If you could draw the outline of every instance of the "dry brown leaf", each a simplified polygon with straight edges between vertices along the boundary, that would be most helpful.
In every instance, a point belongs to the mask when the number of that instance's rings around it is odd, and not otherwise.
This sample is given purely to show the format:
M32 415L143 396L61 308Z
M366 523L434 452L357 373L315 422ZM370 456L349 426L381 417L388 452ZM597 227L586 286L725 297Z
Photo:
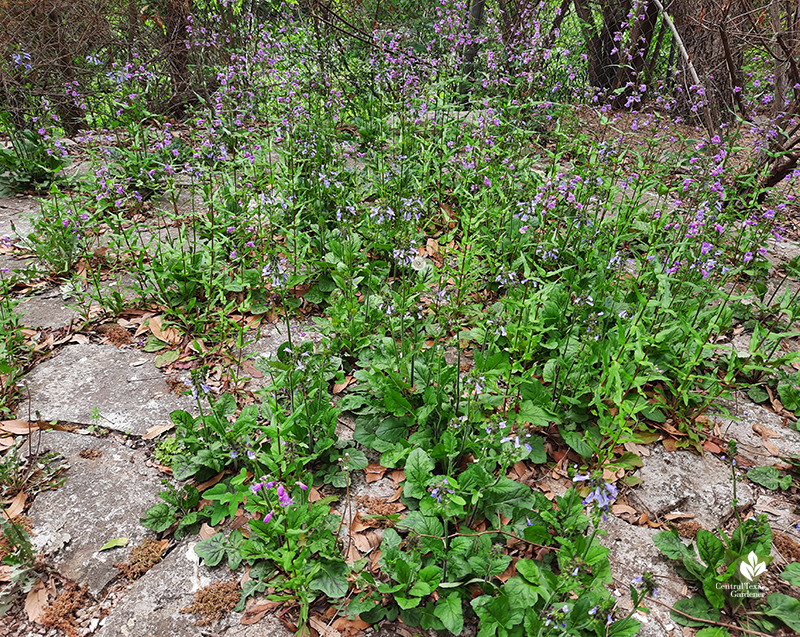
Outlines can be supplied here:
M5 432L17 435L23 435L37 431L40 427L35 423L22 420L8 420L0 422L0 430Z
M309 617L309 624L318 632L321 637L341 637L341 633L326 622L321 620L316 616Z
M353 376L346 376L344 383L335 383L333 387L333 393L336 394L341 392L345 389L351 384L355 381Z
M14 443L14 439L10 435L5 437L0 437L0 450L5 450L11 447Z
M24 491L20 491L15 497L6 502L10 505L3 511L3 515L10 520L19 515L24 509L26 498Z
M72 342L79 344L87 344L91 341L88 336L83 334L74 334L70 340Z
M507 475L508 478L517 481L522 481L526 479L530 476L530 471L525 463L521 461L519 461L512 466Z
M514 576L517 574L516 570L515 561L512 561L508 566L504 572L496 576L501 582L505 583L509 578Z
M253 378L263 378L263 372L257 368L255 366L252 362L248 360L244 360L241 364L242 370L249 376Z
M639 518L637 522L638 525L643 525L648 523L649 521L649 516L647 512L643 512Z
M175 345L181 342L182 339L180 333L173 327L163 327L161 316L156 316L149 319L148 327L155 337L160 340L169 344Z
M266 614L280 607L282 603L277 601L265 600L261 600L246 609L241 619L241 625L251 625L256 623L262 619Z
M379 561L382 554L381 549L372 551L369 555L370 565L370 572L374 573L378 573L380 570Z
M345 637L356 637L361 632L370 627L370 624L358 618L352 620L345 617L339 617L331 624Z
M373 548L368 538L365 534L359 533L351 535L353 543L360 552L364 554L369 553Z
M2 564L4 565L0 565L0 583L9 582L11 581L12 567L9 565Z
M348 542L348 545L345 557L345 561L349 564L351 564L360 559L361 559L362 555L358 550L354 542Z
M387 499L387 502L391 502L389 503L395 502L400 499L404 489L403 487L399 487L395 492L392 497Z
M205 540L211 537L217 533L214 528L208 525L207 523L203 523L200 529L199 534L202 539Z
M649 457L651 454L650 448L648 446L635 443L631 442L627 442L622 445L626 450L642 457Z
M703 441L703 447L706 452L713 453L722 453L722 448L718 445L710 440Z
M319 492L318 488L311 486L308 493L308 499L309 503L313 503L322 499L323 497Z
M217 484L224 476L224 471L223 471L206 481L197 485L196 486L197 490L201 493L213 486Z
M356 513L349 527L351 532L355 533L359 533L364 531L371 527L362 520L360 511L356 511Z
M625 469L619 469L616 471L612 471L606 468L603 468L603 479L607 482L614 482L621 478L625 476Z
M762 443L766 450L773 456L777 457L781 455L779 449L766 437L762 439Z
M25 610L29 621L38 623L48 603L48 593L47 588L41 580L38 578L33 587L28 593L25 600Z
M399 484L405 480L405 475L403 470L393 469L390 476L393 483L395 490L399 485Z
M379 464L370 463L365 469L366 477L366 482L369 483L375 482L383 478L384 475L387 470L387 468Z
M692 519L696 516L688 513L671 513L664 516L666 520L672 521L678 519Z
M755 424L752 426L752 430L763 438L780 438L781 434L774 431L761 424Z
M171 423L167 424L150 427L141 437L146 440L152 439L169 430L175 427L175 423Z
M637 511L633 507L623 504L616 504L611 506L611 510L612 514L616 516L620 516L622 514L637 514Z

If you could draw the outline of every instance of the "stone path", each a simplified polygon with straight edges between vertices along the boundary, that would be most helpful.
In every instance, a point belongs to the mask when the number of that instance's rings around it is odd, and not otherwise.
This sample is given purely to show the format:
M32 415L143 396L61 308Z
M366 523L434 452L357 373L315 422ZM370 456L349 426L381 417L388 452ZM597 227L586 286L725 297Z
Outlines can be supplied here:
M59 451L67 465L65 485L39 494L26 512L32 520L35 546L58 573L88 587L88 596L78 616L78 635L142 637L163 636L226 635L232 637L288 637L290 632L270 614L251 626L241 624L242 615L234 613L208 627L196 626L194 617L179 610L189 605L195 592L210 582L241 578L242 574L201 566L192 548L198 537L168 542L164 559L131 585L121 578L114 564L129 560L131 548L152 535L138 520L156 502L164 478L151 454L154 441L147 439L153 428L169 424L169 413L176 409L194 410L193 400L170 391L170 379L155 365L156 355L142 350L140 341L116 345L99 335L94 338L68 338L50 357L39 362L23 382L29 397L19 405L18 419L57 421L64 431L47 430L30 435L31 451ZM733 494L729 468L712 453L701 458L686 451L669 452L657 443L636 448L645 464L637 473L643 484L621 492L620 508L602 528L609 533L601 541L611 549L611 562L621 607L631 607L627 593L630 580L648 570L659 582L658 600L669 606L688 594L683 581L651 542L667 518L691 523L686 528L731 528ZM713 416L719 437L739 441L741 465L773 465L783 454L800 454L800 435L784 416L741 398L725 406L741 420ZM773 527L800 543L798 510L784 494L768 491L742 478L737 494L741 514L766 513ZM77 318L65 305L57 287L41 291L19 307L23 323L42 334L70 337L69 325ZM675 625L664 606L652 604L649 617L637 612L645 637L688 636L695 632ZM26 217L38 210L35 201L25 198L0 199L0 236L12 219L18 228L30 227ZM21 608L0 629L0 637L64 634L29 621ZM244 350L245 356L274 355L285 338L275 326L265 327L259 340ZM359 476L354 491L383 498L395 489L388 478L369 484ZM368 635L414 635L423 632L394 624L367 631ZM130 539L127 546L99 552L104 543L121 536ZM773 547L773 570L793 558ZM569 483L555 477L547 482L553 491L565 490ZM4 254L1 267L20 267L12 255ZM293 330L305 329L313 341L320 337L306 326L295 324Z

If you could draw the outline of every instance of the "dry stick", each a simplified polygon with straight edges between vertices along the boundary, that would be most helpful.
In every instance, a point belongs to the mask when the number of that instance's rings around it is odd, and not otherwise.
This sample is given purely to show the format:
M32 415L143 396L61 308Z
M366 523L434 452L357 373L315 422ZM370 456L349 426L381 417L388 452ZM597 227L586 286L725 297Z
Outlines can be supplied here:
M677 44L682 57L696 86L701 87L701 83L696 71L690 59L690 57L680 36L670 17L667 14L663 6L659 0L653 0L655 5L661 13L664 21L670 29ZM704 124L710 136L714 134L713 125L708 108L708 104L706 99L706 104L703 109L703 116Z
M717 621L713 621L705 618L699 618L688 614L676 609L673 607L652 597L647 597L647 601L653 601L667 608L671 611L692 620L706 623L711 625L729 628L743 632L747 634L754 635L761 637L773 637L770 635L757 631L749 630L735 625Z

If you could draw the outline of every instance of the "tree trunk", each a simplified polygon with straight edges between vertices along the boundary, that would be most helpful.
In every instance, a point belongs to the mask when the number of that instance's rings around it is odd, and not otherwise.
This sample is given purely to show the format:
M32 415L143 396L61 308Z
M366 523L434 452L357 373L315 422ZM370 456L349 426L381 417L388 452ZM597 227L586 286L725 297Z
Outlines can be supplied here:
M639 93L639 85L643 83L646 59L650 49L658 20L659 12L655 4L648 0L639 0L635 12L635 22L631 30L626 58L626 64L620 66L615 88L622 89L615 102L615 106L620 107L628 106L630 97ZM658 45L653 55L658 55Z
M601 0L602 26L598 29L588 0L574 0L575 9L581 21L589 59L588 65L589 83L607 94L616 88L616 82L622 58L620 47L623 24L631 8L631 0Z
M464 79L460 88L460 92L462 96L466 96L470 90L475 78L475 62L478 52L478 45L476 39L480 28L482 24L486 4L485 0L471 0L468 21L469 39L470 41L466 49L464 56Z
M182 117L185 112L185 107L189 97L191 82L189 63L190 52L186 45L188 18L192 9L190 0L167 0L163 20L165 32L166 59L172 86L172 94L168 103L168 109L171 114L177 117Z
M731 78L723 40L726 31L724 27L729 21L735 23L741 12L740 3L736 0L724 4L713 0L676 0L669 7L675 26L697 72L703 88L698 91L698 87L692 88L689 82L684 82L683 89L687 103L694 102L698 108L691 110L698 113L707 102L712 125L716 128L720 123L730 121L733 117L734 103L734 93L730 85L736 82L735 78ZM731 59L735 69L740 70L743 62L742 52L735 47L734 43L729 43L731 47Z

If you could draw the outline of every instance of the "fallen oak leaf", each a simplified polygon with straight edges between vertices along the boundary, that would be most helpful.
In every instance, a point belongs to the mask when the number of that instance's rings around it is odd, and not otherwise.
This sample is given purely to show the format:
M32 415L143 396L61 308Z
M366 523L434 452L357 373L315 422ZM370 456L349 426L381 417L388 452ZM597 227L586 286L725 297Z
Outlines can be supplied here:
M174 423L169 424L159 425L151 427L142 435L142 439L147 440L155 438L161 434L175 427Z
M18 516L24 509L26 498L24 491L20 491L15 497L7 501L9 505L2 513L6 519L10 520Z
M636 515L638 512L632 507L628 505L622 504L616 504L611 506L611 510L612 514L618 517L622 514L631 514Z
M316 616L309 617L309 624L318 632L321 637L341 637L341 633L331 625L329 625L325 622L321 620Z
M333 622L332 626L346 637L355 637L361 632L366 630L371 625L357 617L354 619L349 619L345 617L339 617Z
M0 422L0 430L1 430L7 433L18 435L25 435L39 430L38 424L22 420L8 420Z
M262 619L266 614L278 608L282 605L283 602L267 600L260 600L245 610L245 611L241 619L241 625L251 625L256 623Z
M355 381L353 376L346 376L344 383L335 383L333 386L333 393L336 394L340 393Z
M25 610L29 621L38 623L47 605L48 599L48 593L47 588L43 583L41 579L38 578L32 589L27 593L25 601Z
M752 424L752 430L757 434L763 438L778 438L782 437L781 434L774 431L761 424Z
M207 539L211 537L217 533L213 528L206 523L203 523L199 531L199 535L203 540Z
M388 469L379 464L370 463L364 470L366 474L366 482L369 483L375 482L383 478L384 475Z

